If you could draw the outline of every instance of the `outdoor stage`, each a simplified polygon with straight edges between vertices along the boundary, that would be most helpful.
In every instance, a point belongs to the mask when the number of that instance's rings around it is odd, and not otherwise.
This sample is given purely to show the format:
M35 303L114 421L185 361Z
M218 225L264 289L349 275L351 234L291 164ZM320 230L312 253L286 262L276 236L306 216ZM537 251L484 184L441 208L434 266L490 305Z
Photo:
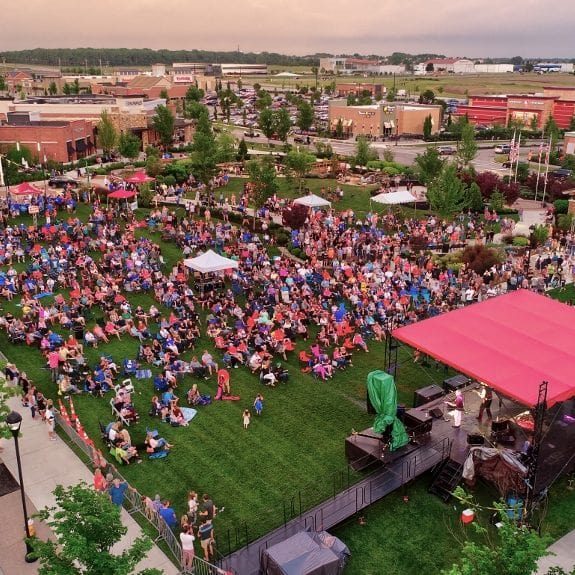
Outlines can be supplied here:
M406 414L424 421L431 417L431 433L416 433L416 444L411 443L395 452L382 451L382 443L376 433L370 428L357 434L353 434L346 439L346 455L351 465L360 469L377 461L383 465L389 464L403 457L410 456L429 444L435 444L446 439L451 443L451 459L463 465L468 453L468 436L482 436L486 439L484 445L491 446L491 420L484 414L482 423L477 420L481 400L478 394L479 384L471 384L462 389L465 403L465 407L460 428L453 428L453 418L447 413L451 411L445 402L453 402L455 398L454 392L416 408L408 409ZM520 451L529 435L513 421L516 416L525 413L526 408L507 398L500 399L494 394L491 409L494 421L511 420L511 428L515 436L515 442L505 443L504 447ZM444 416L434 419L429 413L436 408L440 409Z

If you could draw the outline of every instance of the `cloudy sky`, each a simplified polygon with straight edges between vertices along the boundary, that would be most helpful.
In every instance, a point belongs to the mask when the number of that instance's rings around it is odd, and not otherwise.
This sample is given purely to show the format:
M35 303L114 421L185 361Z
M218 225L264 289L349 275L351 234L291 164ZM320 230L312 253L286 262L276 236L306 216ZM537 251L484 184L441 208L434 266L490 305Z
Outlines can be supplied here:
M395 51L441 53L452 56L508 56L575 57L575 45L571 39L575 19L575 1L561 0L552 3L547 0L202 0L97 0L91 2L75 0L25 0L11 3L9 9L3 10L0 22L0 50L13 50L40 47L138 47L178 49L237 50L238 44L242 51L269 51L301 55L315 52L388 54Z

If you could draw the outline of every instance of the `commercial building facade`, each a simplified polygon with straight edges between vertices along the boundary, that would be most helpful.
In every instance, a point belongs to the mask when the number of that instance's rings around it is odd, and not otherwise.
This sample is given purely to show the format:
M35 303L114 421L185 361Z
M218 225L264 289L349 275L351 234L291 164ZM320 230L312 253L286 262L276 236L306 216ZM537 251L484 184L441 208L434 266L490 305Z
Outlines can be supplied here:
M335 100L330 102L328 115L330 130L336 131L340 125L345 135L356 137L361 135L371 138L399 135L423 135L423 123L427 117L431 115L432 127L432 133L437 133L441 125L442 113L442 106L428 105L388 103L382 103L363 106L348 106L345 100Z
M21 117L13 123L0 124L0 149L7 149L17 146L26 147L39 162L45 162L49 160L64 163L76 161L95 152L94 131L92 124L85 120L61 121L41 121L29 120L25 123Z
M467 105L459 105L454 116L465 116L474 124L493 126L497 125L506 126L514 122L518 122L528 127L535 126L539 129L543 128L548 119L552 117L561 129L568 129L572 124L575 113L575 87L551 86L545 86L542 94L496 95L471 95Z

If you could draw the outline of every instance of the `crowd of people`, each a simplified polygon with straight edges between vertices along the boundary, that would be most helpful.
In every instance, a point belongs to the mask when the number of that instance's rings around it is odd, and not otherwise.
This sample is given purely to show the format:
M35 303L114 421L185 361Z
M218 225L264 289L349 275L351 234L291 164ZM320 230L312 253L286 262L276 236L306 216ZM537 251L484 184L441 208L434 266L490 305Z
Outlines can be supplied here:
M2 313L0 325L13 343L37 347L50 372L56 393L64 397L80 392L99 397L109 394L117 417L104 431L118 463L142 462L142 455L168 454L173 447L155 430L148 430L142 446L133 442L127 426L139 420L129 384L121 382L124 377L154 377L149 415L175 426L187 426L190 420L186 410L211 403L212 397L200 392L198 385L211 377L217 381L219 399L232 398L231 377L234 369L245 369L257 375L261 384L272 388L290 380L285 364L295 352L301 370L326 383L352 365L356 355L369 353L372 342L382 341L390 329L495 296L506 290L525 288L543 290L560 271L574 264L571 253L575 238L569 233L549 241L546 254L538 259L533 277L526 273L525 256L508 257L479 274L465 264L457 269L444 266L433 253L455 246L486 243L491 234L487 219L467 212L448 222L435 216L406 218L370 212L360 218L351 211L311 211L306 224L291 233L291 248L298 248L305 259L270 254L264 242L247 227L212 219L209 213L189 209L184 215L168 207L153 209L145 221L137 221L130 212L121 217L116 208L103 207L96 198L88 221L82 221L72 213L56 212L49 223L39 226L23 226L0 210L0 298L7 301L19 298L20 314ZM238 262L238 268L198 289L183 259L210 248ZM53 420L52 405L22 371L11 365L5 370L10 380L22 387L25 403L34 415ZM185 552L193 549L194 538L199 537L207 560L213 535L212 515L197 528L192 510L181 524ZM103 352L95 365L88 362L85 351L128 337L137 342L138 354L119 363ZM168 269L160 246L149 238L154 229L181 248L183 258ZM243 427L249 427L252 414L261 415L264 397L260 394L242 414ZM130 303L130 294L148 293L156 302L145 307ZM195 347L203 335L211 339L216 352ZM180 389L186 375L198 379L188 390ZM239 202L224 200L231 210L247 204L244 195ZM500 224L507 229L513 226L507 219Z

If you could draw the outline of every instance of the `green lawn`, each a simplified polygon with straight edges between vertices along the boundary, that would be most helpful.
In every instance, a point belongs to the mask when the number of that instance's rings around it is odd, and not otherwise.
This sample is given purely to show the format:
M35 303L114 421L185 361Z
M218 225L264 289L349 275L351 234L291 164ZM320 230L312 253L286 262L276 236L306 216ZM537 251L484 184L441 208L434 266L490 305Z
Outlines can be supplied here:
M219 506L226 506L226 511L215 519L221 550L226 551L228 529L232 547L236 545L235 529L239 528L239 544L244 543L245 525L250 539L283 523L285 504L300 493L305 509L333 494L333 475L345 468L344 441L353 428L364 429L372 423L365 411L365 379L370 371L383 368L383 344L370 343L370 354L355 354L353 369L338 373L330 383L321 383L300 372L296 353L289 360L290 380L287 385L264 390L265 404L262 418L254 417L247 432L242 427L242 412L262 389L257 379L242 368L232 371L232 390L243 398L238 402L218 402L201 409L188 428L173 428L147 416L153 389L151 380L136 381L135 402L142 420L129 430L136 443L142 441L147 427L157 428L175 446L169 458L121 468L127 479L142 493L152 496L158 493L170 499L179 513L184 511L187 491L209 492ZM426 478L409 488L410 502L405 504L398 494L387 498L367 510L367 525L361 527L353 521L335 531L349 544L353 554L349 569L350 575L387 572L408 575L418 572L428 573L447 565L456 558L458 546L449 527L457 524L459 510L443 504L425 492ZM408 349L402 347L399 358L398 394L400 402L411 405L414 389L444 380L444 371L414 364ZM37 349L9 344L4 333L0 331L0 345L7 357L27 372L44 392L57 399ZM559 487L551 491L549 512L543 528L555 537L574 527L575 496ZM98 423L111 421L109 396L102 399L80 396L74 399L77 410L89 435L99 443ZM100 354L111 354L118 362L136 355L137 343L126 336L87 353L90 363L96 362ZM178 247L161 241L158 232L140 231L159 243L170 268L181 256ZM366 209L366 188L345 189L346 194L358 209ZM133 304L148 307L154 299L144 293L129 296ZM216 394L214 378L199 385L203 393ZM220 357L206 337L197 346L198 355L206 348ZM182 397L194 381L187 376L176 392ZM19 315L18 299L4 303L4 309ZM314 192L329 183L323 180L307 180ZM226 193L241 189L244 180L233 179ZM282 182L282 193L293 194L294 190ZM78 214L84 219L90 210L82 205ZM351 474L351 481L359 479L360 474ZM93 322L99 317L100 311L95 309Z

